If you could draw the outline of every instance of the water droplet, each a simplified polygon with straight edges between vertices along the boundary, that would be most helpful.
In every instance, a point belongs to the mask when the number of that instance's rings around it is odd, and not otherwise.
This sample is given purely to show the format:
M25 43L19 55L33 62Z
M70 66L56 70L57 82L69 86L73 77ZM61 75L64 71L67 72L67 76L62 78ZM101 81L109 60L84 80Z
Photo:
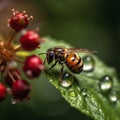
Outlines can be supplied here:
M74 104L75 104L75 100L71 100L71 103Z
M107 93L111 90L113 85L113 81L111 77L106 75L107 76L102 77L101 81L100 79L99 87L100 89L103 93Z
M71 86L73 82L73 77L70 73L66 72L67 73L63 73L62 79L61 83L60 81L61 86L66 87L66 88Z
M49 79L50 82L54 81L52 80L54 79Z
M61 94L64 95L65 95L66 92L63 90L61 90Z
M116 103L118 99L116 92L111 92L109 95L109 99L112 103Z
M69 94L71 97L75 97L76 95L77 94L73 91L70 91Z
M80 87L77 87L77 91L81 92L79 91L81 90Z
M92 57L90 56L85 56L83 59L84 64L83 67L83 71L88 72L92 71L94 68L94 61Z
M82 88L81 91L82 95L85 96L87 95L87 89L86 88Z

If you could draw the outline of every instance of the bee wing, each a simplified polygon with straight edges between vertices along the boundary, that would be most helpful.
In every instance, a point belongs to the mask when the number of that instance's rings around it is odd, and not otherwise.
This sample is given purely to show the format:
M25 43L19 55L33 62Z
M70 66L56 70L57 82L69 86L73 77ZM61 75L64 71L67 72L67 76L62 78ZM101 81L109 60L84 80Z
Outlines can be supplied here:
M69 53L73 53L77 52L84 53L97 53L97 51L85 49L75 48L67 48L67 51L65 52Z

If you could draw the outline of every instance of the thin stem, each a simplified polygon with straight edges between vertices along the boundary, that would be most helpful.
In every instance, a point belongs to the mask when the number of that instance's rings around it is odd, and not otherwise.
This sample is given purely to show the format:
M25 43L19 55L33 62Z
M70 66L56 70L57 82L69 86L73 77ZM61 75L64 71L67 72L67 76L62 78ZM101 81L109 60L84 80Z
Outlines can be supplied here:
M22 50L22 46L20 44L18 47L14 49L14 52L18 52L18 51Z
M1 65L3 61L0 57L0 65Z
M20 75L15 71L14 70L14 75L19 79L21 79Z
M15 80L13 76L12 75L8 69L8 74L12 80L14 83L15 81Z
M9 45L12 41L13 41L17 33L16 31L12 29L10 32L9 36L7 41Z
M18 58L15 58L14 60L22 64L24 64L24 61Z

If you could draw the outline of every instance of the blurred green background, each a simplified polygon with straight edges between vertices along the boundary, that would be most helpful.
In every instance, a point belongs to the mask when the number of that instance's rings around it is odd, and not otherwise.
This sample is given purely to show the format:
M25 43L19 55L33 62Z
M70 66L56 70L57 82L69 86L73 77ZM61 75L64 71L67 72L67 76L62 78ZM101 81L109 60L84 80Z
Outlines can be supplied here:
M1 27L0 26L0 31L6 38L6 32L9 30L6 26L6 21L11 15L10 8L14 8L21 11L26 10L29 14L34 16L34 18L31 22L30 28L34 28L39 27L41 36L45 36L48 35L56 39L60 40L64 40L71 44L75 47L82 48L86 48L96 50L98 51L97 56L103 60L109 65L115 67L117 70L119 78L120 76L120 46L119 48L120 42L120 12L120 0L76 0L72 1L68 0L25 0L27 1L22 0L18 1L19 0L0 0L0 19L1 19L0 23ZM73 108L71 108L67 102L62 98L57 90L53 87L48 82L45 78L41 76L41 79L36 81L31 81L33 89L31 95L31 99L28 103L24 103L16 105L12 105L10 102L10 98L6 99L7 100L0 104L0 114L1 120L10 120L14 119L21 120L28 120L26 119L35 120L43 119L59 120L63 120L67 119L72 120L89 120L88 118Z

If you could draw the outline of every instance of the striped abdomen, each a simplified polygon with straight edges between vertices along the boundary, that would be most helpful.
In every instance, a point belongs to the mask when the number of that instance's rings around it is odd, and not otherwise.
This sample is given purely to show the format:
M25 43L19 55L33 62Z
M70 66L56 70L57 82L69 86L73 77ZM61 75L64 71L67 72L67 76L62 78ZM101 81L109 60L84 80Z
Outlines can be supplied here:
M71 53L72 54L68 54L66 57L66 64L68 68L69 68L71 72L76 73L80 73L83 69L83 63L80 57L75 54Z

